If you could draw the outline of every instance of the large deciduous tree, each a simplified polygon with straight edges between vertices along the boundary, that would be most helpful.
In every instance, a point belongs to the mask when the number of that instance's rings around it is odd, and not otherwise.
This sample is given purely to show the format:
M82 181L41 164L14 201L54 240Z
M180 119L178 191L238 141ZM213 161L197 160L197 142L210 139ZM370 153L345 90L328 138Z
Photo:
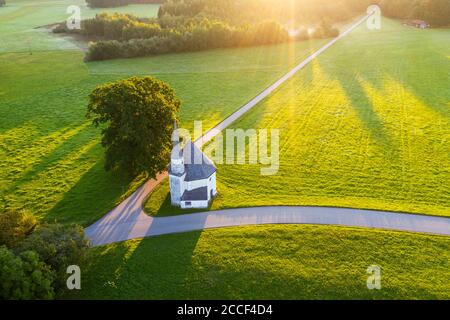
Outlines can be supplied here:
M106 84L98 87L91 93L87 116L92 119L95 126L104 125L102 132L102 144L106 149L106 155L105 170L111 170L117 168L133 175L145 172L151 177L155 177L157 173L165 169L169 160L171 148L171 135L174 128L173 126L181 103L176 97L174 90L167 84L151 77L131 77L131 78Z

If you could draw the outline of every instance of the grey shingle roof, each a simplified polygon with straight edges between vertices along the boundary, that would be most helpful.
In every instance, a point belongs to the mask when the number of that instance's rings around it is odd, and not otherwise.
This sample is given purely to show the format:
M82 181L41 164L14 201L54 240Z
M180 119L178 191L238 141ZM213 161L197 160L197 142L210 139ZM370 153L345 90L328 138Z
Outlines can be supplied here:
M190 181L201 180L209 178L212 174L216 172L216 168L213 163L192 141L188 141L183 149L183 154L185 165L185 170L186 174L185 181ZM169 173L173 175L173 174L169 168Z
M206 185L205 187L201 187L190 191L185 191L181 198L181 201L191 201L208 200L207 189Z

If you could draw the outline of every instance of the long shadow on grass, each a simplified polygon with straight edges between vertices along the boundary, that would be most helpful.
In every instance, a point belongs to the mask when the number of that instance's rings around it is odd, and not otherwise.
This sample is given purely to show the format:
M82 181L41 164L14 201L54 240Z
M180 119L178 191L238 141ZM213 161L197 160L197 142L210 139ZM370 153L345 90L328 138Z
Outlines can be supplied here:
M446 50L441 42L447 40L444 35L439 39L438 30L428 30L424 32L419 30L409 30L406 28L397 30L393 33L386 33L381 37L375 34L368 35L373 43L360 52L356 52L354 48L358 46L356 42L352 48L348 43L342 44L341 53L335 60L330 60L332 65L345 63L349 64L348 71L357 72L374 87L379 90L385 90L384 74L395 80L412 93L416 98L420 100L429 108L445 117L450 117L450 110L446 104L450 101L449 77L450 61L444 54ZM330 70L334 73L340 71L336 70ZM348 55L352 61L350 65Z
M201 234L200 230L184 234L160 236L143 240L136 240L126 243L113 244L114 249L108 250L108 246L96 249L103 250L104 254L95 257L95 261L89 269L87 283L84 289L89 297L105 299L111 298L132 299L180 299L192 297L187 281L193 266L192 257ZM137 245L133 248L133 243Z
M67 155L77 151L76 149L81 146L87 145L91 139L90 134L84 131L85 125L74 125L65 128L59 131L53 132L45 136L41 136L36 140L43 140L39 143L34 143L29 146L25 147L20 150L20 157L25 155L30 158L36 157L36 159L31 166L19 174L15 174L11 178L15 180L6 186L5 192L11 192L23 184L32 180L41 173L47 170L60 161L64 159ZM85 153L90 153L89 151Z
M383 121L375 111L373 103L366 93L359 80L359 71L354 69L349 66L347 68L343 68L344 71L339 70L328 63L322 63L321 66L331 79L337 80L344 91L351 104L351 106L356 112L364 127L369 131L371 138L375 139L383 148L383 150L395 150L393 142L387 133Z
M450 101L450 79L449 81L450 60L432 50L428 50L425 54L415 57L403 65L403 72L395 72L391 74L393 78L399 82L427 107L438 113L443 117L450 118L450 109L448 104Z
M44 216L46 220L51 221L55 220L66 223L79 223L86 226L100 218L116 205L117 202L123 194L130 187L131 179L110 172L108 173L104 171L104 161L99 159L80 179L69 191L65 193L63 198Z

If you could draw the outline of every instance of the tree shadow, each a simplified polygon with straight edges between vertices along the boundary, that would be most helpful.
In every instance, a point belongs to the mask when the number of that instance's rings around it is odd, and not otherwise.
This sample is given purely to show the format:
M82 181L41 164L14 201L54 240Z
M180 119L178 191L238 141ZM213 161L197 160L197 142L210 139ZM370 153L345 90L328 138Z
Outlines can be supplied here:
M39 137L40 143L36 143L36 138L34 143L28 145L28 148L23 148L20 152L20 156L35 157L36 159L29 168L27 168L19 174L15 173L14 181L8 184L3 191L6 193L11 192L25 183L31 180L47 169L53 164L63 159L65 155L75 151L77 147L88 145L89 141L92 141L91 136L84 131L86 125L82 124L69 126L57 131L53 132L48 135ZM38 154L39 158L36 157Z
M404 72L392 72L391 76L397 81L402 84L404 88L410 92L428 108L439 114L446 119L450 118L450 65L450 60L432 50L429 50L424 53L415 57L408 59L408 63L404 63ZM428 72L420 72L425 70ZM416 61L413 64L412 60Z
M87 279L79 294L85 299L185 299L191 296L190 289L187 284L188 277L193 267L192 257L202 233L200 230L189 233L159 236L145 239L140 239L94 248L95 254L95 259L91 259L91 262L84 274ZM81 298L67 293L69 298Z
M118 175L114 172L104 172L104 159L97 161L78 181L69 191L65 193L63 198L44 216L47 221L56 220L62 223L78 223L86 226L94 222L100 218L116 205L121 200L124 193L129 189L133 179Z
M337 80L340 86L345 93L346 97L349 101L350 105L356 113L365 129L370 133L370 137L374 139L383 150L396 150L395 145L391 138L386 131L385 124L376 111L373 102L368 95L361 84L361 80L363 77L359 74L363 72L352 67L337 69L339 68L328 63L321 63L320 65L330 79Z
M399 22L384 20L382 32L368 33L363 40L368 43L358 47L358 43L340 43L342 52L339 53L334 61L330 60L329 70L331 74L339 74L338 68L333 68L333 64L347 63L350 58L352 63L346 71L356 72L375 88L381 91L385 89L385 83L386 75L400 84L428 107L441 115L448 118L450 114L450 110L447 104L450 100L449 78L450 60L444 55L449 50L448 34L435 29L425 30L418 30L403 26L398 26ZM354 47L360 48L361 52L356 52ZM396 29L389 29L392 25ZM386 31L383 31L387 23ZM360 41L356 37L355 42Z
M338 81L364 126L390 156L398 154L399 150L395 145L393 137L388 135L383 119L377 114L374 103L367 94L362 84L366 83L381 92L386 91L386 80L391 79L396 82L425 106L447 120L450 116L450 95L449 78L450 60L443 55L445 51L444 45L439 42L440 37L436 30L425 31L417 30L400 30L396 28L395 30L378 34L374 33L365 37L372 37L368 45L364 45L361 52L357 52L354 48L360 48L357 43L358 39L354 39L355 43L344 41L331 50L341 50L333 56L325 54L317 60L330 78ZM403 31L410 39L401 41ZM419 47L416 42L422 42ZM393 104L392 108L398 107Z

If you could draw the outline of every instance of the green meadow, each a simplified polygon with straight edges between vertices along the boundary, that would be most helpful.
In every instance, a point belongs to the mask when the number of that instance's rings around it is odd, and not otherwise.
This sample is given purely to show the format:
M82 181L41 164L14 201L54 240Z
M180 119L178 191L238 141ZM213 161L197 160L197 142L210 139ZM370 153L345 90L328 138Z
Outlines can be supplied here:
M82 288L78 293L68 293L66 298L91 299L394 299L450 299L450 238L437 236L325 226L287 226L262 226L231 228L162 236L123 242L94 248L95 260L88 266L84 268ZM372 265L381 267L381 290L371 290L367 289L367 268Z
M0 11L0 28L1 32L0 41L0 53L9 52L29 52L78 49L74 43L60 37L53 36L47 28L38 28L65 21L71 15L65 12L69 6L78 6L81 10L81 19L93 18L97 13L105 12L112 13L114 12L136 14L135 15L151 17L156 16L158 11L159 5L152 4L144 5L130 5L125 7L92 9L87 6L85 0L51 0L47 1L41 0L36 1L30 0L10 0L5 7L2 7Z
M167 82L174 87L183 104L180 115L183 126L191 128L194 120L204 120L204 130L210 128L266 87L325 41L316 41L274 46L169 55L136 59L88 63L83 63L83 54L69 38L54 35L36 27L64 20L65 7L70 1L49 1L38 5L33 2L13 1L0 10L0 42L4 50L0 50L0 196L2 208L26 208L47 221L74 222L88 225L105 214L140 185L146 177L141 176L131 181L115 173L106 173L103 169L103 150L99 143L100 131L92 127L85 117L89 93L99 84L135 75L150 75ZM20 39L29 34L33 35L30 50L26 46L19 49ZM142 12L139 5L121 8L122 12ZM155 13L154 6L143 6L150 9ZM86 9L91 17L95 12Z
M231 129L279 129L279 169L276 175L264 176L260 174L261 165L219 164L217 173L219 195L212 205L212 210L240 206L291 205L335 206L397 211L450 216L450 90L449 81L450 59L450 29L420 30L404 26L393 20L384 19L381 30L370 31L363 25L320 56L232 126ZM155 190L146 205L147 211L155 216L182 213L170 207L167 182Z

